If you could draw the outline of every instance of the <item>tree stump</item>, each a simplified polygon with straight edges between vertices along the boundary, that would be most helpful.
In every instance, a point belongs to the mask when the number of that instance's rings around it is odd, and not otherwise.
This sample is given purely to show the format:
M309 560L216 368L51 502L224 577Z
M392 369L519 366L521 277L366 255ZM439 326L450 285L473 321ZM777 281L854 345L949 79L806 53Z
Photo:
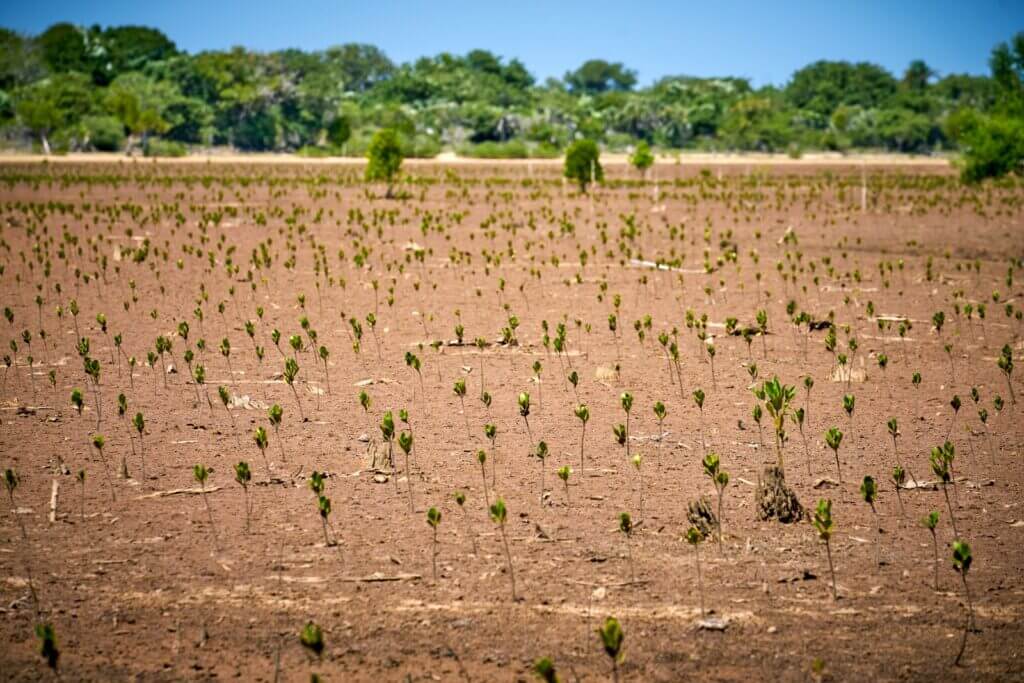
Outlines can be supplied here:
M688 507L687 518L691 525L699 530L703 536L710 537L717 529L717 520L710 501L706 496L703 496L691 502Z
M786 484L783 470L776 466L766 467L756 489L755 496L756 511L759 519L768 520L774 518L783 523L791 523L799 521L804 517L804 511L795 494Z

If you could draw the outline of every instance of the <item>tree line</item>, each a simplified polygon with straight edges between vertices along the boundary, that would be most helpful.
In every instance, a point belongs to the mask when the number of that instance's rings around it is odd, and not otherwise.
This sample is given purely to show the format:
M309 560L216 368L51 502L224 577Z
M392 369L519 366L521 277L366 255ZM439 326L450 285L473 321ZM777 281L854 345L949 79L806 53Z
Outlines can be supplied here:
M870 149L916 153L958 150L965 152L964 174L974 178L1021 170L1024 143L1024 32L991 50L990 75L936 74L924 61L913 61L900 76L869 62L817 61L796 71L785 85L754 88L746 78L666 76L645 87L637 87L636 73L623 64L593 58L559 78L539 82L520 61L477 49L460 56L444 53L398 65L372 44L344 44L319 51L285 50L262 53L241 48L188 54L158 29L134 26L82 27L60 22L33 37L0 28L0 125L8 145L31 144L45 151L124 150L167 155L185 153L189 147L229 146L243 151L296 151L308 155L365 154L375 130L392 129L399 135L405 156L433 156L443 149L484 157L558 156L576 139L589 139L610 150L631 150L641 141L659 149L786 151Z

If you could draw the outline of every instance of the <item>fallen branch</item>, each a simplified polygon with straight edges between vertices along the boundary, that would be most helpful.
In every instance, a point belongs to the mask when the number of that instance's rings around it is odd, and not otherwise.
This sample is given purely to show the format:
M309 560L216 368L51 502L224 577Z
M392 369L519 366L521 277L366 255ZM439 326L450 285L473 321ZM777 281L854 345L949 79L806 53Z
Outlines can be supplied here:
M343 582L364 582L368 583L383 582L412 581L423 579L421 574L408 574L408 573L392 575L385 575L375 571L374 573L366 576L357 577L349 576L344 576L337 579Z
M155 492L136 497L137 500L160 498L179 494L200 495L204 492L202 488L185 488L183 489L174 489ZM212 486L205 489L205 493L211 493L219 490L223 487L217 486Z

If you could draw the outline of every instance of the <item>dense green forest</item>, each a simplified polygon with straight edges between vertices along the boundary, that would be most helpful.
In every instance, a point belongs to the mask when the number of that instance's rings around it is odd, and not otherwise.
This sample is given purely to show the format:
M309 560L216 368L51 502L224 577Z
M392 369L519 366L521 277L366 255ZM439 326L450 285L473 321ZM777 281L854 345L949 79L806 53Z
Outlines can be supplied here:
M0 123L8 146L32 146L53 151L138 149L152 154L178 154L191 147L229 146L242 150L299 151L306 154L363 154L375 129L395 128L408 155L431 156L446 148L478 156L555 156L573 139L588 138L611 150L626 150L641 139L660 149L743 150L779 151L873 149L920 153L988 146L992 164L1020 164L1024 104L1024 32L991 50L991 76L937 75L923 61L914 61L898 76L872 63L818 61L796 71L785 85L754 88L745 78L668 76L639 89L635 73L625 65L592 59L561 78L539 82L520 62L477 49L461 56L445 53L398 65L372 45L346 44L320 51L285 50L260 54L243 48L187 54L159 30L142 27L78 27L62 22L33 37L0 28Z

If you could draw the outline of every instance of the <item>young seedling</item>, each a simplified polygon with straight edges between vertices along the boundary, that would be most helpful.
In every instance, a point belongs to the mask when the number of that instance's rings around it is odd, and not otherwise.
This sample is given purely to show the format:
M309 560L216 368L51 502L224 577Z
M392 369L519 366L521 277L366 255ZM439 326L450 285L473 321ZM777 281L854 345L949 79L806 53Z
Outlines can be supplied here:
M80 488L81 514L81 520L84 524L85 516L85 491L86 473L84 469L81 469L77 472L76 479L79 484Z
M939 561L938 556L937 533L936 529L940 518L939 511L932 511L921 520L921 524L930 531L933 540L934 562L934 585L935 591L939 591Z
M717 538L720 552L722 551L723 531L722 533L723 514L722 510L724 491L729 482L729 474L720 468L720 456L715 453L708 453L702 460L703 469L706 476L710 478L716 490L717 498Z
M578 373L574 369L568 374L567 378L574 391L574 396L577 401L579 400L578 391L579 377Z
M242 488L243 492L245 513L245 531L248 533L250 526L251 505L250 504L248 487L251 481L251 472L248 463L241 461L234 465L235 480Z
M573 470L568 465L564 465L557 470L557 475L563 482L566 499L566 505L571 508L571 502L569 492L569 480Z
M466 382L464 378L459 378L454 382L453 391L459 399L466 426L468 436L470 436L471 432L468 419L468 415L465 409L464 398L466 394Z
M39 650L40 654L59 681L61 678L58 671L58 665L60 654L54 629L51 623L36 623L34 630L39 642Z
M404 454L407 485L409 496L409 511L413 513L414 507L412 485L412 475L410 465L410 452L412 448L414 438L411 432L402 431L398 437L398 442L400 447Z
M705 392L699 388L693 391L693 398L699 410L700 418L700 426L701 448L703 452L707 450L704 434L704 428L703 407L705 400Z
M260 451L263 460L267 471L268 481L272 481L273 477L268 459L265 452L268 446L268 437L265 428L261 426L257 426L254 431L253 435L254 441Z
M208 518L210 525L215 547L216 548L218 544L217 535L212 513L212 509L209 503L206 493L206 483L211 473L213 473L213 469L197 463L193 468L194 479L200 484L201 490L201 495L208 514Z
M541 361L537 360L532 364L532 369L534 373L533 380L537 386L538 392L538 409L543 411L543 397L541 380L542 368Z
M490 505L489 510L492 521L498 525L501 535L508 564L512 593L513 602L518 600L516 592L514 569L506 532L507 510L503 499L499 497L494 504Z
M528 417L530 413L530 395L526 392L521 392L519 395L517 400L520 414L523 419L528 432L529 442L533 444L532 432L529 425Z
M621 512L619 516L619 530L624 534L627 551L627 557L630 568L630 583L635 583L635 574L630 541L632 533L634 528L630 514L627 512Z
M388 464L390 469L391 475L395 482L395 490L397 494L397 483L396 468L393 450L393 445L395 437L395 426L392 411L389 410L384 413L380 424L380 428L383 440L388 443Z
M558 675L552 660L547 657L543 657L535 661L533 668L533 672L536 677L544 683L562 683Z
M1007 383L1009 393L1011 397L1011 405L1016 405L1015 394L1012 383L1012 375L1014 367L1012 354L1012 350L1009 344L1005 344L1001 350L1000 356L997 360L997 366L1004 375Z
M619 679L618 670L618 666L622 662L624 654L622 650L624 635L618 620L613 617L609 616L604 623L597 631L601 639L604 651L611 660L612 664L613 682L618 683Z
M584 404L578 404L574 410L575 416L580 420L581 424L580 456L581 476L582 478L585 468L585 455L584 446L586 425L590 418L590 414L588 406Z
M539 460L541 465L540 480L540 502L543 506L545 489L545 464L549 451L547 444L543 439L537 445L533 455Z
M105 438L102 434L97 434L93 436L92 443L93 447L97 450L103 463L105 477L108 483L108 487L110 491L112 501L116 500L115 492L109 473L108 465L104 454Z
M489 508L490 504L489 499L489 494L487 486L486 467L487 454L483 449L477 451L476 457L478 462L480 465L484 491L485 495L485 503Z
M663 423L668 411L665 406L661 401L657 401L652 408L658 422L658 452L660 457L662 447L662 443L664 436Z
M834 531L834 525L831 510L832 505L831 500L825 499L819 499L812 522L820 537L825 543L828 562L830 570L832 585L832 593L834 601L838 598L834 568L831 556L830 545L830 538Z
M952 473L951 469L952 463L955 453L951 443L947 441L943 446L932 447L930 455L930 463L934 474L939 477L946 502L955 536L959 536L956 525L955 516L953 512L948 492L947 484L952 480Z
M811 476L811 465L807 440L804 429L804 425L806 417L805 407L800 407L793 411L790 416L792 421L797 424L798 428L804 447L807 472L809 479Z
M269 421L275 433L275 438L278 442L280 454L283 462L288 462L283 448L283 441L280 436L279 430L283 419L283 409L280 405L275 403L267 411Z
M322 494L318 494L317 499L317 505L318 513L321 519L325 547L330 547L334 545L331 541L328 533L329 521L329 516L331 512L331 500Z
M899 465L894 465L892 470L891 479L894 485L899 505L901 518L905 515L904 504L903 506L900 490L905 486L906 480L906 471Z
M784 430L785 418L788 413L796 391L796 387L783 384L777 376L768 381L764 381L763 388L766 408L773 421L776 439L776 447L779 469L784 471L784 463L782 447L786 438Z
M491 442L492 450L494 456L492 464L492 488L496 486L496 477L497 455L496 443L497 429L496 425L492 423L484 424L484 429L485 437Z
M844 412L847 414L851 436L853 433L853 419L855 407L855 396L851 394L845 394L842 399Z
M318 625L309 620L300 633L300 642L302 646L316 657L319 663L325 647L322 629Z
M703 533L695 526L691 526L687 531L685 537L686 541L694 548L695 556L695 564L697 576L699 598L700 602L701 617L705 617L705 612L702 579L700 561L700 556L699 545L704 539Z
M952 552L953 568L960 574L964 588L968 610L964 633L960 648L953 665L959 666L961 660L965 651L968 632L974 620L973 613L973 607L969 587L966 578L972 563L972 555L970 546L965 542L958 539L953 541Z
M955 393L949 404L953 411L953 415L947 432L946 439L948 440L953 431L959 411L962 406L961 398L957 395Z
M286 382L293 392L299 409L301 423L307 421L304 416L301 401L295 385L295 381L299 368L298 364L294 358L287 358L285 362L285 366L283 375Z
M623 392L620 396L620 403L626 415L625 432L624 437L627 460L630 457L629 434L630 414L634 399L631 393L627 392Z
M838 451L843 438L843 433L836 427L831 427L825 434L825 440L828 447L832 449L835 456L839 483L842 484L842 478L840 461L838 455Z
M878 518L875 502L877 498L878 488L874 478L869 475L865 475L860 488L860 492L864 501L868 503L872 512L875 521L876 531L878 535L878 541L874 544L875 548L875 562L876 566L880 566L879 548L881 540L881 529Z
M438 545L437 535L439 526L441 521L441 512L435 507L431 507L427 513L427 522L432 529L433 539L432 564L432 569L433 579L436 584L437 581L437 567Z

